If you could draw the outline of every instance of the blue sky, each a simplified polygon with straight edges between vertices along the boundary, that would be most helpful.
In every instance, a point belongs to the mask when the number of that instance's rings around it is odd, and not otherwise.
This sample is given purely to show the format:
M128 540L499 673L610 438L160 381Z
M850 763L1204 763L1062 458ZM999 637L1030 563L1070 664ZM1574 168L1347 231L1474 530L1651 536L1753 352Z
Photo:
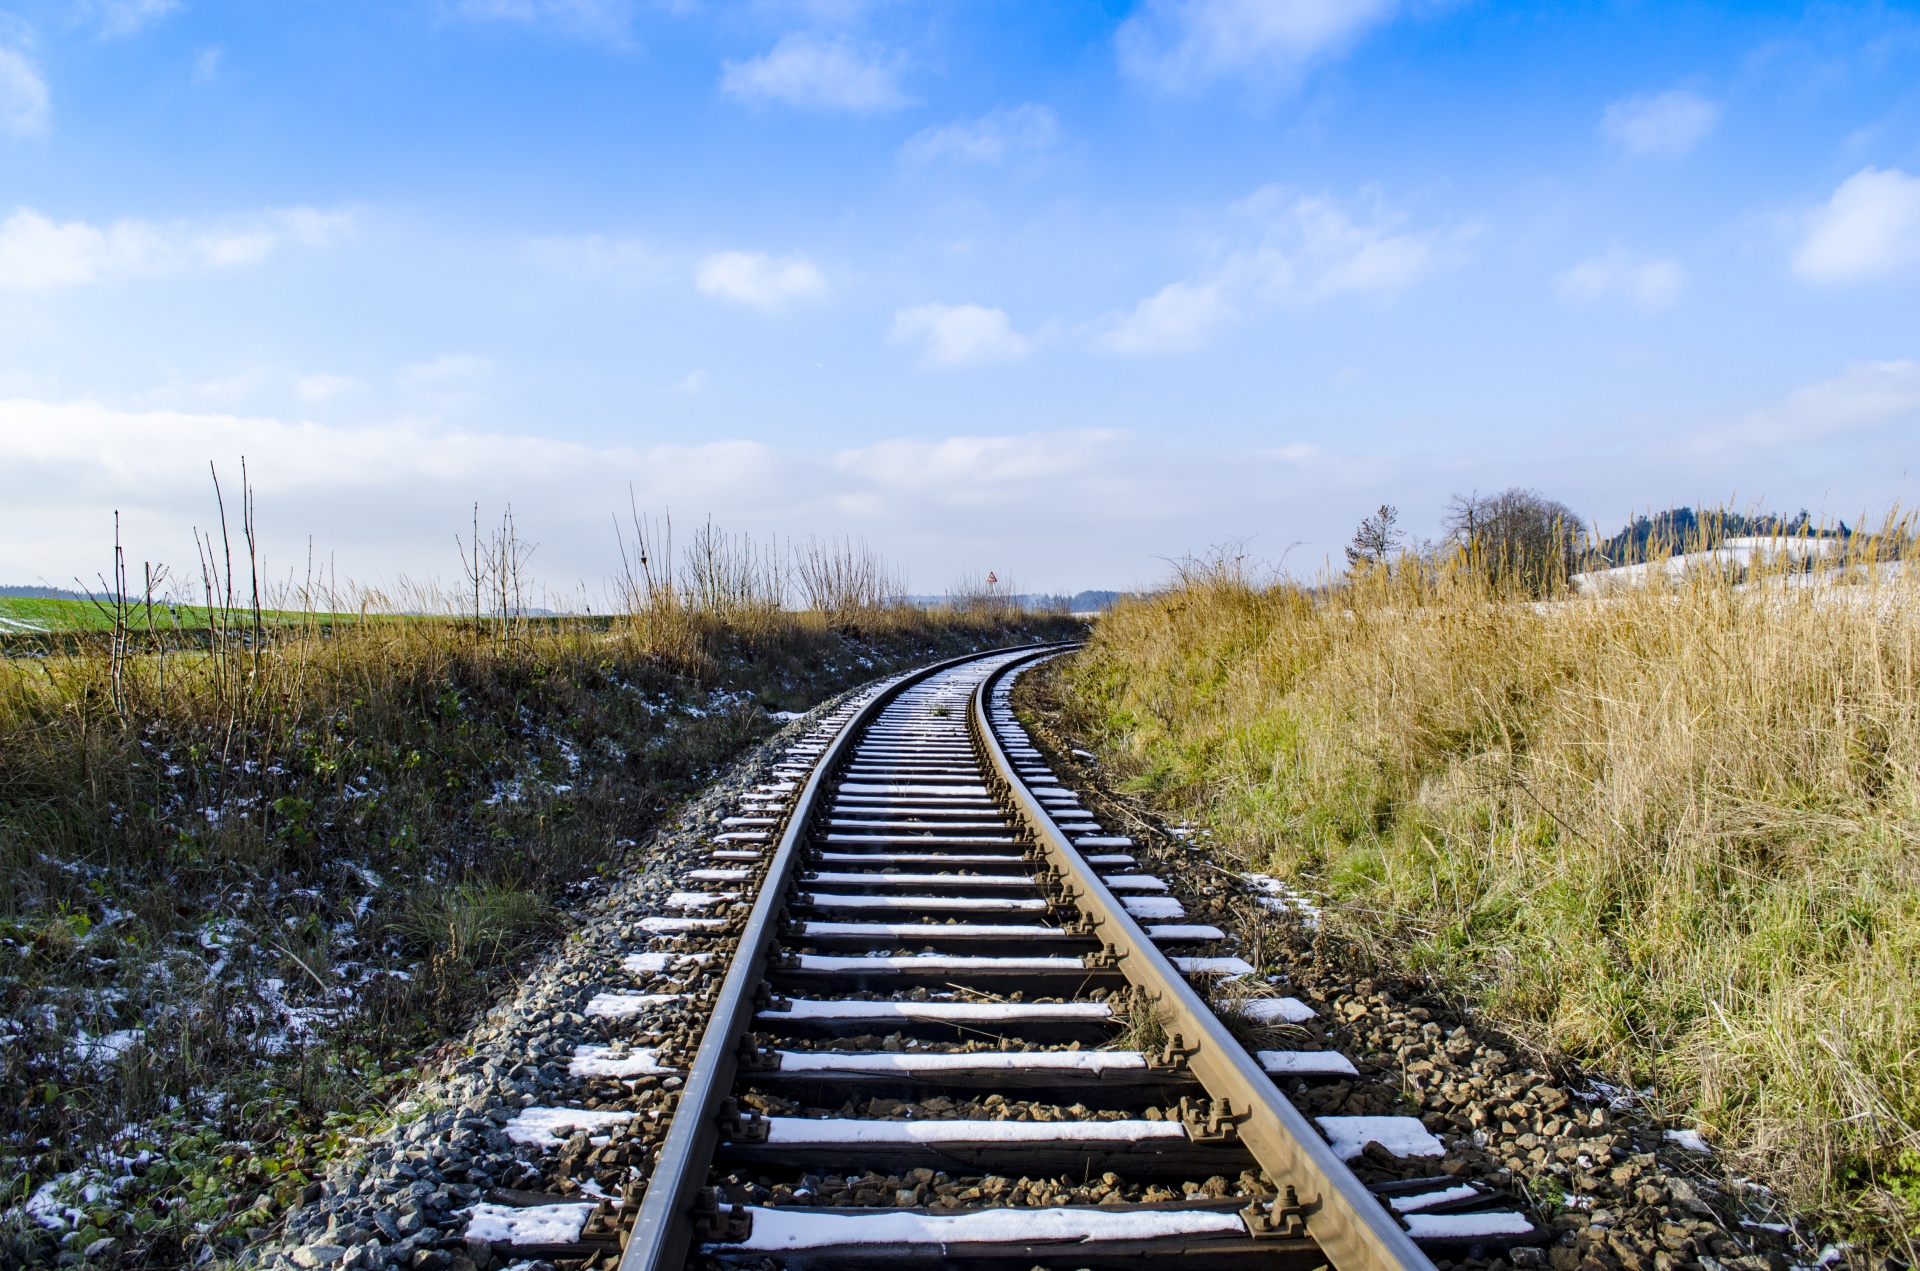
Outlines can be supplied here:
M211 515L207 461L253 470L272 567L304 569L308 539L356 578L451 576L453 535L471 514L514 504L549 584L597 589L615 560L609 514L628 503L761 534L858 534L906 564L917 591L992 569L1034 589L1133 584L1156 577L1164 559L1244 538L1255 555L1313 570L1380 501L1429 534L1452 493L1534 485L1612 530L1634 510L1721 499L1847 516L1911 501L1920 375L1920 14L1894 6L1514 5L1357 0L1146 0L1142 3L642 3L637 0L399 0L261 5L201 0L15 0L0 24L0 580L62 582L102 567L116 507L137 560L191 561L190 528Z

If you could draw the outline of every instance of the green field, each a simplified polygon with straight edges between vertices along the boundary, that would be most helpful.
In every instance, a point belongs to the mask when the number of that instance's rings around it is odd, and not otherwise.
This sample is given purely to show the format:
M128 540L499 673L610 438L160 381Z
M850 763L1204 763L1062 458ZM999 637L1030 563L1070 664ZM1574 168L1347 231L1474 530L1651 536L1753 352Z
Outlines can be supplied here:
M112 607L82 599L0 597L0 635L108 631L114 627ZM127 621L132 630L145 632L150 617L156 631L206 631L210 625L210 614L220 612L201 606L154 604L150 614L144 603L130 608ZM306 621L317 616L297 611L264 611L262 620L276 625ZM236 622L251 620L237 609Z

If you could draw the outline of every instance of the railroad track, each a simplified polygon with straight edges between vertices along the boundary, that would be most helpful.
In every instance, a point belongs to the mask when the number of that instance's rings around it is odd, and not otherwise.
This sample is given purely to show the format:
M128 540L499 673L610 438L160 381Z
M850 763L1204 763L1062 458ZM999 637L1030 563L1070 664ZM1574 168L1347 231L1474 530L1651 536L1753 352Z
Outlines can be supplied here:
M1202 995L1212 977L1254 977L1255 967L1217 953L1225 932L1189 921L1163 881L1138 870L1127 838L1107 833L1050 772L1007 705L1013 676L1049 651L1028 649L967 658L899 678L822 722L728 820L691 882L713 891L675 894L687 916L646 919L652 949L627 960L650 974L703 966L707 985L680 1049L618 1045L574 1054L573 1075L645 1088L643 1112L527 1108L507 1132L566 1135L584 1174L645 1184L638 1207L607 1201L544 1248L541 1196L507 1193L511 1222L490 1208L500 1258L566 1254L621 1271L679 1271L683 1267L1098 1268L1174 1259L1198 1266L1431 1269L1428 1248L1464 1257L1535 1239L1533 1224L1483 1185L1433 1169L1445 1148L1414 1117L1304 1117L1278 1086L1351 1078L1356 1067L1339 1051L1246 1050ZM1242 1019L1298 1021L1313 1011L1291 997L1242 998ZM613 1017L675 996L610 995L586 1013ZM1363 1154L1404 1176L1366 1186L1343 1162Z

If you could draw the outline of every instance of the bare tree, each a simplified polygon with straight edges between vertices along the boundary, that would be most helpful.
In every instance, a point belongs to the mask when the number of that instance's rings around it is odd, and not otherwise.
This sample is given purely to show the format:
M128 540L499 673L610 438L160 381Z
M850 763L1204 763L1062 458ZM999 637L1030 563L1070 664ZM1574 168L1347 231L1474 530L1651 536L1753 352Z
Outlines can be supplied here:
M1398 511L1393 505L1382 504L1375 512L1361 521L1345 553L1350 569L1384 565L1405 537L1397 528Z
M1547 595L1563 590L1585 549L1586 535L1580 518L1565 505L1536 491L1515 487L1490 496L1456 495L1450 502L1445 525L1450 537L1471 566L1497 586L1516 587L1532 596Z

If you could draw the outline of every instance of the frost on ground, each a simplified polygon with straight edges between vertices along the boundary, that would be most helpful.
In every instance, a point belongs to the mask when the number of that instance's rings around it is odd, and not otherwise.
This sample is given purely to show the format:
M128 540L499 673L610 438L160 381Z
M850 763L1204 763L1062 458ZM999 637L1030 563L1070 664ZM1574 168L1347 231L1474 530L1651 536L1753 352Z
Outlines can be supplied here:
M750 651L718 632L691 669L603 638L508 645L424 625L361 647L330 638L302 656L261 664L286 697L222 698L167 657L164 698L134 697L123 720L108 711L105 657L0 659L0 840L10 847L0 867L0 1197L0 1266L70 1258L168 1267L236 1253L270 1234L313 1188L326 1160L424 1108L405 1103L445 1041L629 869L646 876L650 840L671 812L791 712L884 670L1016 637L1003 624L843 635ZM665 914L664 892L649 906L662 930L697 931L716 921L693 909Z

